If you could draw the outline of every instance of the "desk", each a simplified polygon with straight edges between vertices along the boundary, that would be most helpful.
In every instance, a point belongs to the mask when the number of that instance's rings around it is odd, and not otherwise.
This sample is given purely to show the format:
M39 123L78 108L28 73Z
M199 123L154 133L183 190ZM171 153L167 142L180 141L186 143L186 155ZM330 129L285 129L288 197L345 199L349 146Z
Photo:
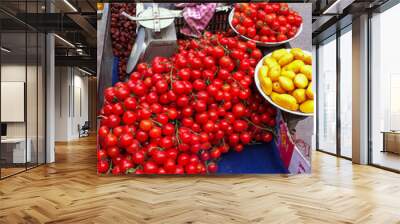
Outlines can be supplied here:
M380 133L383 133L383 151L381 152L390 152L398 154L400 154L400 131L384 131Z
M30 138L27 138L26 142L28 143L26 149L26 155L25 152L25 138L4 138L6 139L1 139L1 147L2 153L1 151L2 158L5 158L7 163L20 163L31 162L31 145L32 143Z

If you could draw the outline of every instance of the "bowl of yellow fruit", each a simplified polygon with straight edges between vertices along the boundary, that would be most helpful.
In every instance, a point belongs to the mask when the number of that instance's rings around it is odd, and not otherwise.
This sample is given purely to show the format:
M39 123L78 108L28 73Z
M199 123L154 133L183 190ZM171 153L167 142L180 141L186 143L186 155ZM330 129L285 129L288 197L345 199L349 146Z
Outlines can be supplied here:
M278 49L263 57L258 63L256 67L254 76L256 85L262 96L275 106L289 113L304 116L313 116L314 112L314 94L312 88L312 54L299 48L293 48L291 49Z

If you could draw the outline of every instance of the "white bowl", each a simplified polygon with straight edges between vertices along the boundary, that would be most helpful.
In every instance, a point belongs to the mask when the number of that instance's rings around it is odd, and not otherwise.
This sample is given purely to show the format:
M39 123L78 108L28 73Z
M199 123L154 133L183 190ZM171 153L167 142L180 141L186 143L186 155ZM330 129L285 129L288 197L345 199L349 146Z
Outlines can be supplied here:
M264 42L255 40L240 34L234 27L232 24L232 21L234 13L234 9L233 7L228 17L229 23L229 24L232 29L236 34L249 41L254 41L257 45L262 46L268 47L269 46L275 46L282 45L291 41L298 37L301 32L302 32L303 22L300 26L296 34L296 35L291 38L284 41L278 42Z
M264 93L261 87L260 81L258 77L258 72L261 67L263 64L263 60L268 56L272 55L272 52L265 56L257 63L254 76L255 82L256 85L258 90L263 97L273 105L278 108L286 112L297 115L302 116L312 116L315 114L313 113L304 113L300 111L293 111L282 107L274 102L268 95ZM307 54L312 55L311 52L303 50L303 52ZM285 49L288 51L290 51L290 49Z

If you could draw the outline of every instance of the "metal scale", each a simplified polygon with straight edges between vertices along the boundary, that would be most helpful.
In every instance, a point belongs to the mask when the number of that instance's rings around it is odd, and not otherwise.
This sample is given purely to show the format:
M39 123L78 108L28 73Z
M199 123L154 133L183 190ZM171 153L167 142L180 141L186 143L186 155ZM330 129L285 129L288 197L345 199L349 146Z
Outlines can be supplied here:
M170 4L142 3L138 3L136 7L136 16L132 16L124 12L121 14L132 20L138 22L139 26L138 26L136 42L133 47L127 63L127 72L128 74L132 72L139 61L151 62L152 59L156 56L170 57L177 51L177 37L174 23L174 19L182 16L182 12L179 10L171 10L167 8L173 6Z
M136 16L132 16L124 12L121 14L132 20L138 22L139 26L138 26L136 42L132 49L127 65L127 74L131 73L134 69L138 61L150 62L156 56L171 57L177 50L177 37L174 22L175 18L183 17L182 10L170 10L174 7L174 3L137 3L136 8ZM228 5L217 6L216 11L229 11L231 7Z

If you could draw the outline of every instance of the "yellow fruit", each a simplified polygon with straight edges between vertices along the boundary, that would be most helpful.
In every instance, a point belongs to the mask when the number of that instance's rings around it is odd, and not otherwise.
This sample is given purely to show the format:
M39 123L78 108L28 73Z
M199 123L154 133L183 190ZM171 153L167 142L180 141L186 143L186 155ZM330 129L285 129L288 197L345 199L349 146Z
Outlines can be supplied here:
M281 71L281 68L279 67L273 67L271 68L270 68L268 77L269 76L271 79L274 83L274 81L278 81L278 79L280 75Z
M307 99L306 96L306 90L304 89L297 89L295 90L290 94L296 99L297 103L301 104L302 103Z
M279 68L279 65L276 59L271 57L272 56L270 56L266 57L263 61L263 65L267 65L270 69L271 68L278 66Z
M296 74L292 71L290 70L284 70L284 68L281 72L281 76L283 76L287 77L292 80L293 80Z
M312 65L312 55L306 54L305 53L303 61L307 64L310 65Z
M276 102L277 98L280 94L278 93L272 92L270 96L272 100L272 101Z
M262 89L265 94L270 95L272 91L272 82L270 78L268 77L259 77L260 81L260 84Z
M264 65L259 69L258 75L259 73L259 77L268 77L268 66Z
M291 53L293 54L295 59L300 60L304 60L304 53L302 49L298 48L292 48L290 52Z
M304 64L304 62L300 60L295 60L293 61L284 67L284 70L290 70L296 73L297 73L301 70L300 69Z
M314 100L308 100L306 101L300 105L300 111L304 113L314 113Z
M306 90L306 96L310 99L314 99L314 94L312 88L312 82L310 82L307 89Z
M274 102L280 106L289 110L296 111L297 111L299 106L297 103L296 99L292 96L288 94L280 94L274 97L275 98Z
M313 80L312 79L312 66L310 65L305 65L301 67L300 72L306 76L309 81Z
M273 82L272 86L272 90L275 92L280 93L284 93L286 92L281 86L279 82Z
M285 49L281 49L273 51L272 55L273 59L274 57L278 62L279 60L283 55L288 54L288 51Z
M289 78L284 76L280 76L278 80L281 87L285 90L289 92L294 90L294 86L293 81Z
M284 54L283 57L282 55L278 61L278 63L282 66L283 66L287 64L288 64L293 61L294 56L290 53L286 53L288 54Z
M306 88L308 84L308 80L306 76L304 74L300 73L296 75L294 79L294 84L297 88L301 88L302 89Z

